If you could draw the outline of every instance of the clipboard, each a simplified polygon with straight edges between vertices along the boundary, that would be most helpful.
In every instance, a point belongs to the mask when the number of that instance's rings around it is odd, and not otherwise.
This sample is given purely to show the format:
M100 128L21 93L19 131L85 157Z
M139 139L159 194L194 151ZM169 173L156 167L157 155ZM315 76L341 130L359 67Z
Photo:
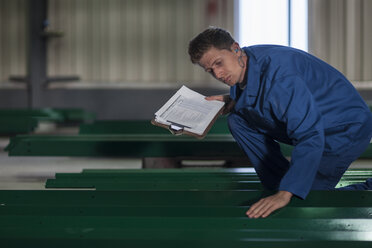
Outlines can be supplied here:
M181 125L183 124L174 123L170 124L169 125L157 122L154 117L151 121L151 124L164 128L170 131L170 133L176 136L182 135L186 135L194 137L198 139L203 139L211 129L215 122L222 113L223 111L223 107L214 117L209 124L202 134L198 134L190 131L185 130L185 127L190 128L186 126Z

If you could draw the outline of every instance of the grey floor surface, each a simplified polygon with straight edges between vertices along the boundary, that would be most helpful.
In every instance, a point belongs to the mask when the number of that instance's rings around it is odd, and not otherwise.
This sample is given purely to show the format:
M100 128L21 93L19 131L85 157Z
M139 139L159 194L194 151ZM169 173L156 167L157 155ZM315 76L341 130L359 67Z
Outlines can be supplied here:
M4 138L0 138L0 189L44 189L45 183L48 178L54 178L55 173L59 173L80 172L84 169L107 169L111 168L116 169L137 169L141 168L141 159L101 158L79 157L9 157L7 153L3 150L9 142L9 138Z

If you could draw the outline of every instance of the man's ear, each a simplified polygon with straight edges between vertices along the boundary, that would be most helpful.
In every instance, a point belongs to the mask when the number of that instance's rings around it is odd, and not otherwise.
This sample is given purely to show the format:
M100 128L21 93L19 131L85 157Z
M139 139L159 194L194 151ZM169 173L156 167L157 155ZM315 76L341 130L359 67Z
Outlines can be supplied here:
M240 49L240 47L238 43L236 42L234 42L231 47L231 49L234 53L238 53Z

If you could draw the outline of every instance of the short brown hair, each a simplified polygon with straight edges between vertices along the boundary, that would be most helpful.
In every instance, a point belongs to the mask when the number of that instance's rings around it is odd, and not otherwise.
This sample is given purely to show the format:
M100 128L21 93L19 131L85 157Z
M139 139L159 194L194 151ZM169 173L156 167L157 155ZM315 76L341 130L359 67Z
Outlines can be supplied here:
M201 58L204 54L206 52L212 47L222 50L222 49L231 50L231 46L235 41L229 32L221 28L215 27L209 27L190 41L189 43L188 52L190 56L192 63L198 63Z

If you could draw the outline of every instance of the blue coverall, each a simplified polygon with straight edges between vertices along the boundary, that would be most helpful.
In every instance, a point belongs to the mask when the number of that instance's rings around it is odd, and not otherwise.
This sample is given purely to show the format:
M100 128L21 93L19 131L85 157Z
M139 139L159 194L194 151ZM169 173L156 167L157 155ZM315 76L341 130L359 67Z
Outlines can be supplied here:
M228 119L229 127L232 135L251 161L264 187L271 190L287 190L303 200L311 190L333 189L349 166L367 147L370 142L372 134L372 115L366 104L352 85L339 71L317 58L305 52L287 47L271 45L257 45L243 48L249 59L244 85L236 84L230 88L230 96L236 103ZM294 146L290 162L281 154L279 145L277 141Z

